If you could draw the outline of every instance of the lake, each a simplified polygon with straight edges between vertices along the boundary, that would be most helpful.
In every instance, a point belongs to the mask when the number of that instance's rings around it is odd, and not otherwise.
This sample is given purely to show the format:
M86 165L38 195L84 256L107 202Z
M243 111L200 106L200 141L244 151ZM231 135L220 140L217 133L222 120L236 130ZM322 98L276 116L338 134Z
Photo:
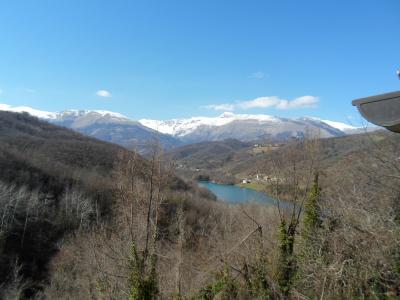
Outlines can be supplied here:
M210 182L198 181L199 186L207 189L214 193L218 199L231 203L236 204L249 202L253 202L264 203L268 205L276 205L276 200L270 197L266 194L252 189L239 187L239 186L232 185L220 184ZM290 204L279 202L285 205L285 206Z

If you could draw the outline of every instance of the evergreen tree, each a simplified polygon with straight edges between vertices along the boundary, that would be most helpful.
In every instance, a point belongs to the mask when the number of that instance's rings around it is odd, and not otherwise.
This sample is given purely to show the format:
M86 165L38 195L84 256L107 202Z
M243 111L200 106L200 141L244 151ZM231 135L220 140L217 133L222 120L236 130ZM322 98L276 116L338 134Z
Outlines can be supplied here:
M137 250L135 243L132 243L131 254L129 261L130 266L129 287L129 300L148 300L155 299L158 294L158 290L156 274L156 256L153 254L148 256L143 252L140 256Z
M294 256L294 246L296 230L296 220L291 220L289 224L286 224L285 220L281 220L279 228L279 256L278 277L278 281L281 291L284 296L288 296L292 285L294 276L296 272L296 260Z
M320 198L321 190L319 186L319 180L318 173L316 173L314 178L313 185L310 192L305 204L304 219L304 231L305 237L309 237L317 228L321 227L322 222L319 213L318 203Z

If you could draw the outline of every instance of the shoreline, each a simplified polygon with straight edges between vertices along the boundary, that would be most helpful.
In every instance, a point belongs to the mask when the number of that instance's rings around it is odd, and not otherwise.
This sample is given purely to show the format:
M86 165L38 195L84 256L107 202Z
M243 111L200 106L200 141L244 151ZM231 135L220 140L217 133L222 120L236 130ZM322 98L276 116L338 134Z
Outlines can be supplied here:
M258 183L253 183L254 182L250 183L240 183L234 184L237 186L242 188L246 188L258 191L259 192L263 192L267 194L266 191L266 185Z

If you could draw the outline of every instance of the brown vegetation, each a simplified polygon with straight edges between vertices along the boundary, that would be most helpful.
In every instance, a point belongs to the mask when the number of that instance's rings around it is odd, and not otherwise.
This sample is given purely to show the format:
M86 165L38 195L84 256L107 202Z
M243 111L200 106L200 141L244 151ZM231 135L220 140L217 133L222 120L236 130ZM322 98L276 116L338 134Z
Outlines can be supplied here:
M400 296L400 211L399 198L400 160L400 139L393 134L379 133L317 141L298 141L246 161L256 164L247 168L262 168L281 180L271 182L271 191L276 199L290 199L293 206L286 207L255 204L229 205L215 200L206 192L177 178L173 173L173 165L156 146L149 160L115 146L83 137L24 116L8 114L2 122L23 136L14 135L2 136L1 152L4 157L13 157L12 163L1 160L3 168L0 186L0 228L1 298L20 298L34 296L46 299L395 299ZM50 131L58 132L56 141L63 148L39 147L39 143L52 145ZM75 164L70 155L82 160ZM100 208L98 199L104 199Z

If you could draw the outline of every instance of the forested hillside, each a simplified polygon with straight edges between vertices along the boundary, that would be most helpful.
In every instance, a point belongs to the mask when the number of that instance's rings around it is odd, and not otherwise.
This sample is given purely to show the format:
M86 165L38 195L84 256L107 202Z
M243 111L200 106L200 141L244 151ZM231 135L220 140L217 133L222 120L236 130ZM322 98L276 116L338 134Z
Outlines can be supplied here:
M34 295L48 279L49 274L48 265L53 256L58 252L61 241L65 235L87 228L110 222L114 217L115 196L114 169L117 160L122 164L123 158L134 154L119 146L84 136L71 130L49 124L27 114L0 112L0 200L1 204L0 253L0 281L3 288L9 284L20 283L23 294L27 296ZM141 182L147 182L151 167L149 162L135 153L135 175ZM165 184L174 191L191 189L184 182L172 175Z
M69 130L48 124L26 114L0 112L0 190L2 207L1 244L1 267L0 278L1 282L8 282L12 280L13 269L18 268L19 275L33 282L27 290L28 295L36 289L47 276L47 265L52 256L57 252L57 242L66 233L76 229L80 225L74 223L89 223L106 216L110 213L112 201L112 190L110 182L111 171L117 154L124 150L115 145L89 138Z
M258 173L260 178L265 176L274 177L274 173L272 165L274 161L280 160L290 151L303 143L301 140L294 140L283 143L274 143L262 142L244 143L237 140L228 140L220 142L205 142L179 147L166 153L176 162L179 167L177 171L187 177L195 178L199 176L207 177L218 182L225 182L224 179L230 178L231 183L236 183L241 182L243 178L255 178ZM362 134L323 139L318 139L318 145L320 153L320 159L321 169L332 168L350 156L355 157L364 155L364 153L373 152L377 147L382 148L393 139L398 138L394 135L383 131L377 131L373 132L366 132ZM354 167L359 159L355 160L350 164Z

